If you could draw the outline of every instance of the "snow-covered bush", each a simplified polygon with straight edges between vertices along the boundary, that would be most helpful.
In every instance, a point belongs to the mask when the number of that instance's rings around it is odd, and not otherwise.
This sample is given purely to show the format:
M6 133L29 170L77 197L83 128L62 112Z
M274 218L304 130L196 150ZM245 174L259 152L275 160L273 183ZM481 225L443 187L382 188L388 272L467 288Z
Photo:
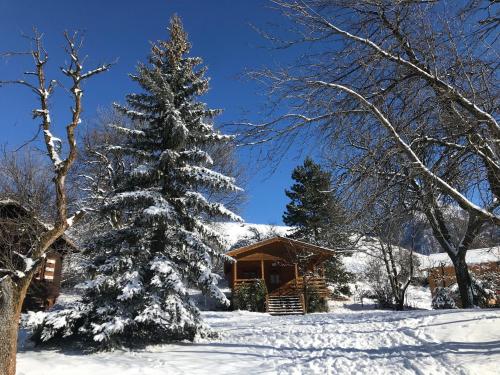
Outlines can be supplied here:
M483 274L479 277L471 273L473 293L474 297L474 304L478 307L483 308L494 307L498 307L499 302L496 295L498 277L495 275L487 274ZM447 287L437 287L433 298L432 305L433 309L444 309L457 308L461 306L461 301L457 282Z
M496 298L496 290L499 290L500 288L499 278L495 271L491 273L482 274L480 278L471 273L474 296L474 300L476 305L482 308L493 307L498 307L500 303L500 300Z
M373 299L377 301L377 305L381 308L392 308L394 305L394 301L393 294L388 276L383 263L379 258L373 258L367 266L364 277L367 283L368 288L365 292L365 297Z
M236 289L233 296L233 308L236 309L252 311L257 312L264 312L266 309L265 302L266 304L266 299L267 291L265 283L261 280L255 280L254 282L242 285L237 288Z
M382 239L378 239L369 246L367 251L370 256L370 260L365 270L364 279L371 293L371 298L375 299L380 308L389 308L401 310L405 308L405 295L414 275L414 269L418 269L419 265L419 260L411 251L394 245Z
M436 288L434 296L432 300L432 309L454 309L458 308L456 302L458 298L459 300L458 290L455 284L450 287L438 287Z
M324 312L329 312L328 306L327 299L321 296L319 292L314 288L307 288L306 299L307 313Z
M325 277L327 280L329 286L331 286L332 294L332 298L337 299L344 299L352 296L352 292L349 284L355 282L355 275L347 270L342 260L342 255L338 255L333 258L325 262Z

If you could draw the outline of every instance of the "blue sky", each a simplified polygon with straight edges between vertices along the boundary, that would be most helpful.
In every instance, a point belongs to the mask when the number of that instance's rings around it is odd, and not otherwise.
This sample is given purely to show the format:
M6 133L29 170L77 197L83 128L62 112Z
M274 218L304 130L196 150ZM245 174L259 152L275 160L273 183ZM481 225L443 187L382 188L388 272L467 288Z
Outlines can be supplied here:
M264 27L268 24L284 22L281 16L269 7L270 3L265 0L235 1L229 0L145 0L141 1L125 0L71 2L59 0L44 1L10 0L0 0L0 51L24 50L28 41L20 37L21 33L29 34L35 25L45 36L45 45L50 55L49 73L61 79L57 69L64 60L62 31L67 30L83 30L85 34L85 45L84 52L88 55L87 68L105 61L119 60L110 72L89 82L86 88L84 120L89 124L99 108L105 108L115 101L121 102L127 93L136 91L137 87L126 76L133 71L138 61L144 60L148 53L149 41L165 38L167 21L174 12L180 15L193 45L192 54L202 57L209 69L208 74L211 78L211 91L203 99L212 107L225 109L223 115L218 119L218 123L237 121L245 118L257 121L266 101L261 89L253 82L239 78L244 71L283 62L293 57L293 51L275 51L266 47L266 42L249 24ZM240 155L241 162L249 166L249 182L247 186L249 201L241 213L248 222L279 224L287 200L283 190L291 185L290 174L294 166L301 162L302 155L289 155L271 176L270 169L255 171L255 151L241 150ZM21 88L8 87L0 89L0 105L2 136L1 143L12 149L22 144L35 134L37 124L30 117L34 102L28 91ZM0 79L18 78L29 66L29 61L16 58L0 59ZM53 97L53 117L58 133L62 130L68 114L69 102L63 89Z

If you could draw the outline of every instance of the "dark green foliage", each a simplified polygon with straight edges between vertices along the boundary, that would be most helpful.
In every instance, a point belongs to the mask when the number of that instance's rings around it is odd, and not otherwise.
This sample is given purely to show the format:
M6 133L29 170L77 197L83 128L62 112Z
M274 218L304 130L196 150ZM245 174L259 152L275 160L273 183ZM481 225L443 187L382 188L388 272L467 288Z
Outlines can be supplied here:
M496 297L496 291L499 290L499 278L495 271L490 273L485 273L478 277L471 273L473 291L474 295L474 301L475 305L482 308L493 307L498 307L499 301ZM496 304L492 304L491 301L496 301Z
M345 235L341 229L344 222L344 213L332 190L330 173L323 171L320 165L315 163L310 158L306 158L303 165L296 167L292 173L292 177L295 181L290 190L284 192L291 201L286 207L286 211L283 216L283 222L287 225L297 227L297 231L293 235L294 238L305 240L312 243L327 245L342 245L346 240Z
M341 260L339 256L335 256L328 260L324 263L325 271L325 277L329 283L331 283L334 288L332 295L335 298L349 297L352 295L352 291L350 290L349 283L353 283L355 280L354 274L346 270L344 265Z
M493 273L486 273L478 277L471 274L474 300L475 305L481 308L498 307L498 300L495 291L498 290L498 277ZM432 302L433 309L447 309L461 307L461 300L457 282L447 287L437 287ZM491 302L496 300L496 304Z
M327 299L321 296L315 288L308 288L305 294L306 295L306 299L307 313L324 312L329 312L327 301Z
M302 166L295 167L291 177L296 181L291 188L285 192L291 201L286 207L286 211L282 217L285 224L298 228L290 237L333 249L346 246L348 242L348 236L345 229L345 214L341 204L333 192L330 173L322 170L321 166L308 157ZM335 287L337 296L350 295L348 283L353 280L353 275L346 271L339 255L334 253L331 259L325 263L325 276L328 282ZM302 272L307 272L303 267L299 263Z
M238 287L235 292L233 296L233 308L235 309L246 310L256 312L266 312L266 305L265 307L267 291L265 283L261 280L256 280L252 283L248 284L244 284Z

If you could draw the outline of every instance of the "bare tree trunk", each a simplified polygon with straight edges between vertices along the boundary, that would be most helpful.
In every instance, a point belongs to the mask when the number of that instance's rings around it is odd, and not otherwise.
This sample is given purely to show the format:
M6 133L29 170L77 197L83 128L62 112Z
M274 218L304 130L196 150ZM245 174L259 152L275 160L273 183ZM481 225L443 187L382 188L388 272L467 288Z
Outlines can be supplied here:
M71 120L66 127L66 140L69 148L65 158L61 153L62 140L56 137L51 133L52 127L49 104L49 97L53 93L57 80L48 80L45 73L45 65L48 60L48 54L42 44L42 35L36 31L32 39L33 49L27 53L33 58L36 72L28 72L24 74L36 77L35 82L31 83L27 80L0 81L0 84L14 84L28 87L36 96L40 106L33 111L34 118L41 118L42 122L43 137L48 155L51 160L54 172L54 178L56 217L51 229L46 231L37 238L36 243L30 244L27 249L17 249L25 260L23 269L0 267L0 299L0 375L15 375L18 327L21 310L28 286L39 262L44 258L49 248L71 226L83 216L84 211L78 211L68 218L68 200L65 183L68 174L77 157L77 145L75 131L81 120L83 91L81 87L82 81L108 70L111 65L105 64L87 72L83 71L83 62L79 57L79 50L82 44L75 33L72 37L68 33L64 33L67 43L66 51L71 59L67 66L61 69L62 73L69 78L72 84L70 89L73 99L73 105L71 109Z
M0 350L0 375L15 375L16 371L16 361L17 345L19 322L22 306L29 282L24 281L19 287L16 283L9 279L4 281L0 285L0 346L3 350Z
M458 287L461 299L462 308L470 308L474 307L474 299L472 287L472 280L465 259L465 252L464 255L460 254L453 259L454 268Z
M395 309L399 311L405 310L404 309L404 295L402 292L400 296L399 292L396 299Z

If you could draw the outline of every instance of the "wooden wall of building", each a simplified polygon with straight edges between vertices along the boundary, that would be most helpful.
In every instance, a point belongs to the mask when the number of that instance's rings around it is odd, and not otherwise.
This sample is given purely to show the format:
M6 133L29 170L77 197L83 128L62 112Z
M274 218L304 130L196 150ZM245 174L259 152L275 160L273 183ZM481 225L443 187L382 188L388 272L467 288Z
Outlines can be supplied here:
M456 281L455 271L453 266L445 265L440 266L429 269L428 281L432 296L434 296L437 287L447 287L457 282ZM487 277L495 277L500 280L500 262L486 262L488 263L475 264L469 265L469 271L479 279ZM497 300L500 299L500 290L496 290Z

